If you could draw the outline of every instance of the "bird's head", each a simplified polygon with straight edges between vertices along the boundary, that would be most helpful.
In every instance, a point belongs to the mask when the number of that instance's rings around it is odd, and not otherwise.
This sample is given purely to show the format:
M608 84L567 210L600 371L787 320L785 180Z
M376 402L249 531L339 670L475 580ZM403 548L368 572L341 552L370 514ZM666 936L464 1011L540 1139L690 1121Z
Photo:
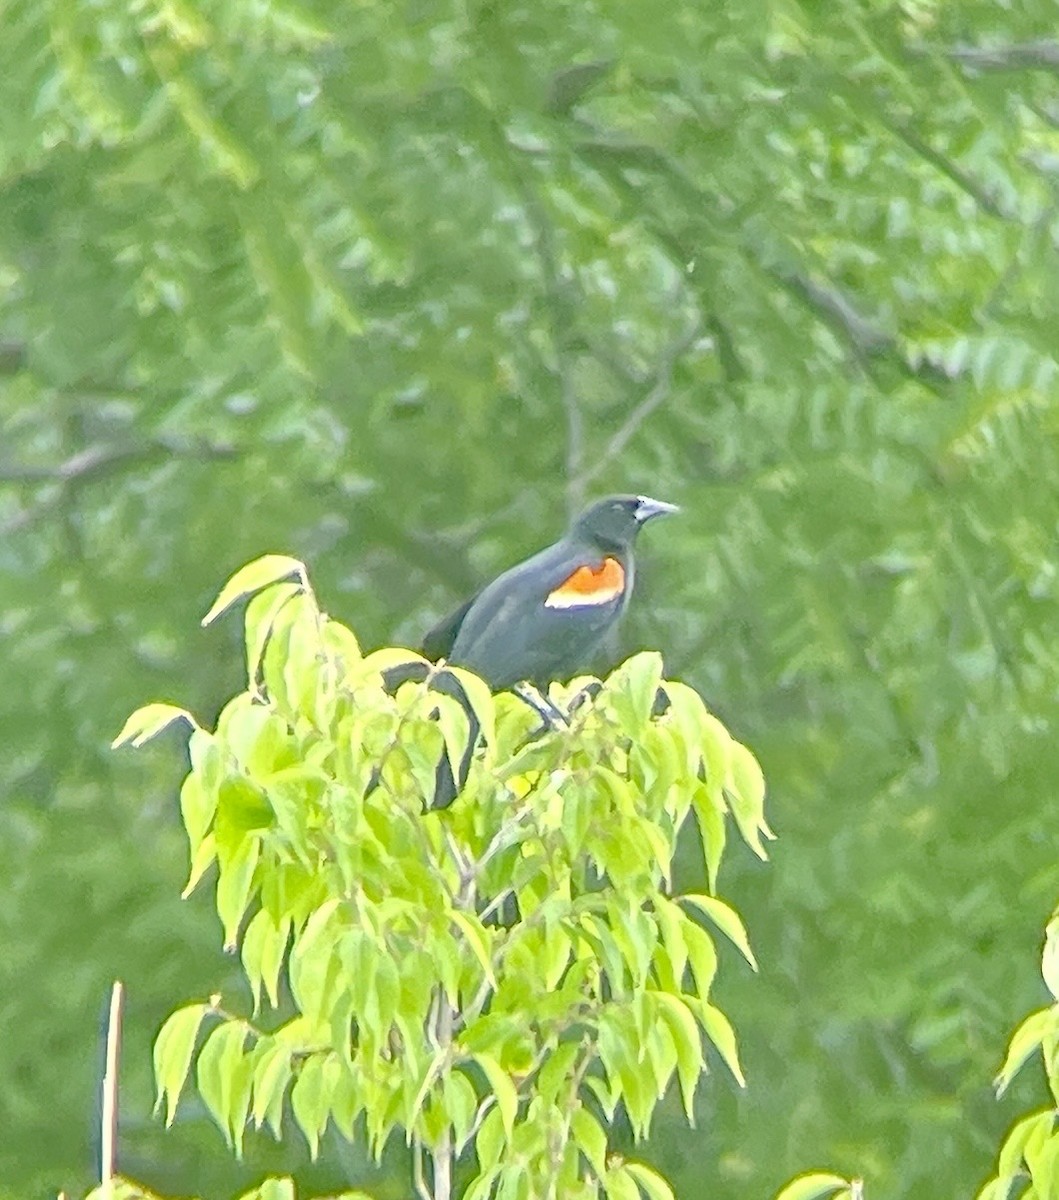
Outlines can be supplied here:
M644 496L630 495L616 495L598 501L581 513L574 521L571 532L607 550L625 551L629 549L643 524L655 517L679 511L678 506Z

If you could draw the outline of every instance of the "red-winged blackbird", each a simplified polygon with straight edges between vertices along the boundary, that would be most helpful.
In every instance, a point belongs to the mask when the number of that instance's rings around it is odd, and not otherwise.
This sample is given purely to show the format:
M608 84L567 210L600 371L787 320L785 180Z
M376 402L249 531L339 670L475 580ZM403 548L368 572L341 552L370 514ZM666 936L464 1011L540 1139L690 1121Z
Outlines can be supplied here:
M603 639L619 620L631 596L635 577L633 546L640 528L654 517L679 510L673 505L644 496L618 495L599 500L579 515L561 540L505 572L428 632L421 646L425 657L473 670L498 691L526 682L546 692L549 682L568 678L586 669ZM453 801L466 776L480 729L462 688L454 676L443 673L433 680L434 689L456 697L468 712L471 731L457 782L444 755L439 765L434 807L444 807ZM394 687L408 679L426 677L414 666L388 671L388 686ZM541 715L548 716L546 700Z
M598 646L626 608L634 585L633 545L640 528L652 518L676 511L676 506L643 496L617 495L598 501L577 517L563 539L502 574L425 635L423 653L475 671L497 691L524 681L543 688L555 679L565 679L585 669Z

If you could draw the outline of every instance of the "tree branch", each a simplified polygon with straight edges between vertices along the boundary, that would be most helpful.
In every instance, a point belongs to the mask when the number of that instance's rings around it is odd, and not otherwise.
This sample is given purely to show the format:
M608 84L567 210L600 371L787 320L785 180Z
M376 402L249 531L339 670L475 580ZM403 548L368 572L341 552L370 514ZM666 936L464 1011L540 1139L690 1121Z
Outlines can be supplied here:
M957 45L945 48L937 47L922 47L924 51L939 53L973 70L986 71L1003 71L1032 69L1059 70L1059 41L1051 39L1040 39L1029 42L990 46Z
M622 451L647 419L671 394L672 377L674 366L681 356L698 340L701 330L700 321L696 318L685 332L677 337L664 353L657 369L654 384L612 436L593 464L582 471L578 480L579 490L583 493L588 484L595 480Z
M24 464L0 464L0 483L73 483L89 478L107 475L126 465L169 457L184 458L228 459L239 456L241 449L232 443L219 443L164 437L160 437L144 443L120 445L100 443L90 445L58 463L50 465Z

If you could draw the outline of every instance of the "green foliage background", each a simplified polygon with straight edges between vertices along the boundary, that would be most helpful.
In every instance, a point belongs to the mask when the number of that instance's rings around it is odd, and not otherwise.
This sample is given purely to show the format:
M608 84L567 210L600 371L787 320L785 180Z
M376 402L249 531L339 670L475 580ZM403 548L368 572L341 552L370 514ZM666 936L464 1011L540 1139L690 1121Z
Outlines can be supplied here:
M147 698L172 698L210 719L239 676L237 633L196 625L222 578L267 549L307 559L323 603L368 645L409 641L483 578L550 539L585 494L630 488L682 503L686 515L651 532L623 650L654 646L758 754L772 787L770 820L781 837L769 867L733 854L723 887L747 918L763 975L731 968L718 1000L737 1025L750 1086L743 1096L719 1070L699 1094L699 1130L689 1133L673 1096L649 1150L684 1195L764 1196L795 1171L822 1164L867 1178L872 1197L967 1196L986 1175L1004 1127L1044 1090L1027 1077L998 1105L989 1086L1009 1030L1046 996L1036 970L1041 928L1057 893L1050 815L1055 774L1057 393L1059 110L1052 2L942 4L928 0L576 6L544 2L256 3L251 0L8 0L0 5L0 621L5 655L0 710L0 1116L0 1193L21 1196L89 1182L99 1017L113 976L129 986L121 1167L158 1190L221 1196L271 1167L294 1168L306 1188L367 1181L380 1197L408 1191L399 1154L373 1174L359 1149L331 1143L319 1168L256 1139L238 1167L205 1116L189 1109L170 1137L150 1117L149 1041L168 1010L235 980L206 903L177 901L186 863L175 814L176 752L115 757L106 748L128 711Z

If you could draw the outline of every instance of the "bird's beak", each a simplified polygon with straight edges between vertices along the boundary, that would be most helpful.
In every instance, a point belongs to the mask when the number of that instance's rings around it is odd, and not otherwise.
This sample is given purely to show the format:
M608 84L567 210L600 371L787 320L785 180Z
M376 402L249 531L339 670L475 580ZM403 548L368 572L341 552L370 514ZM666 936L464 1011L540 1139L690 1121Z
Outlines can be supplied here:
M652 518L667 514L676 513L680 511L678 506L669 503L640 495L635 512L635 518L638 524L642 525Z

